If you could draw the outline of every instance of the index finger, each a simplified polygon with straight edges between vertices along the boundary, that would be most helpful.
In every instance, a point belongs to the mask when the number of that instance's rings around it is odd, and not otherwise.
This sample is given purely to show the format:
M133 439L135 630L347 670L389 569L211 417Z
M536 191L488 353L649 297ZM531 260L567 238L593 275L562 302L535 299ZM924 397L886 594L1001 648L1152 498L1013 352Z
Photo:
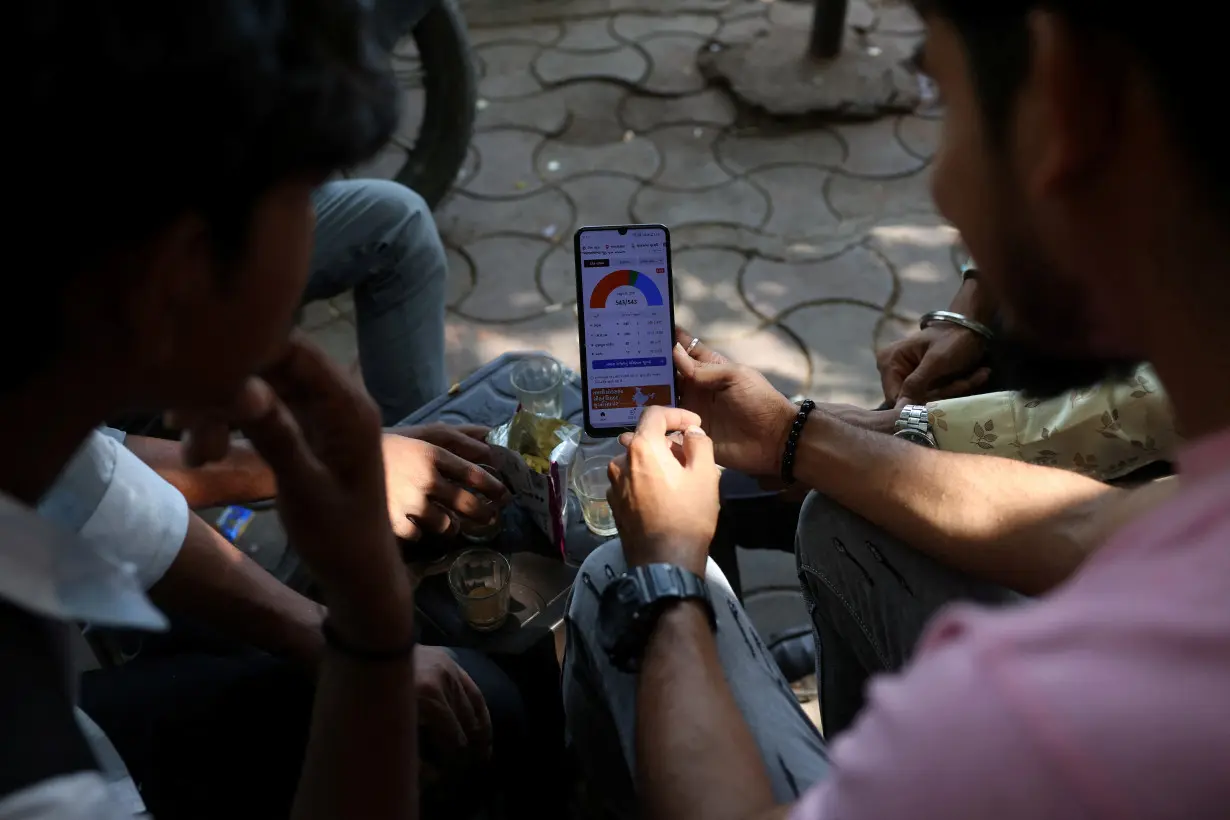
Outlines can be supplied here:
M654 405L647 408L642 415L638 424L636 433L638 437L642 435L657 439L664 439L668 432L685 430L690 427L701 427L701 419L698 414L681 408Z

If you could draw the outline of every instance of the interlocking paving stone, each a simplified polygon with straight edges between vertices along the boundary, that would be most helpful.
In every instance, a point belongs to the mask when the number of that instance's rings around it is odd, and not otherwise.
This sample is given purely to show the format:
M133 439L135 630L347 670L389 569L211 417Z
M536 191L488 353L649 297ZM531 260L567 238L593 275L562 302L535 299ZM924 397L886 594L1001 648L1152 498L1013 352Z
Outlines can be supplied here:
M532 96L490 100L481 97L476 114L475 126L477 130L487 130L510 127L553 135L560 133L569 123L567 102L563 89L552 89Z
M542 314L549 303L541 294L535 284L535 275L540 259L552 250L555 244L546 239L513 235L495 235L478 239L461 248L472 262L477 275L473 289L456 307L457 312L479 321L509 322L527 319Z
M621 122L628 129L638 132L669 125L726 126L735 122L736 110L728 96L718 89L711 88L692 95L668 98L652 96L628 96L619 112Z
M575 312L568 307L539 315L524 321L493 325L454 315L450 316L446 330L446 363L449 373L454 375L467 374L502 354L512 350L542 350L552 355L571 368L579 368L579 350L577 342L577 320Z
M471 22L468 26L468 33L472 46L478 46L496 42L516 42L535 43L541 45L551 45L557 42L563 33L563 24L559 22L548 22L523 25L515 25L492 27L477 27Z
M919 35L923 34L923 25L921 20L910 4L904 0L880 0L874 3L874 7L877 19L875 30L880 33Z
M532 60L544 50L539 45L519 42L507 43L498 42L476 48L475 54L483 68L483 76L479 84L479 97L486 99L497 99L522 97L542 90L542 86L531 71Z
M934 209L930 194L930 175L929 168L908 176L883 180L872 180L835 173L830 179L826 193L830 208L842 219L932 213Z
M720 28L713 38L714 43L721 46L729 46L749 41L753 38L766 35L771 26L765 8L761 7L753 12L737 17L724 20Z
M627 175L646 180L652 179L662 165L657 148L651 140L643 138L634 138L626 141L622 140L598 145L573 145L556 141L548 142L539 150L536 163L538 172L542 179L552 182L558 181L576 173L595 169L616 168Z
M527 3L504 0L464 0L462 7L469 24L479 26L522 25L535 22L585 18L609 13L637 11L664 15L718 13L742 0L535 0Z
M576 223L571 229L584 225L611 225L628 224L636 221L631 210L632 197L644 184L634 179L613 173L589 173L582 176L574 177L559 184L559 189L568 195L573 204L576 215Z
M746 179L760 186L769 194L772 205L772 215L763 228L764 232L790 238L796 238L815 234L821 229L835 225L839 220L827 205L824 196L824 188L831 173L809 165L769 167L746 175Z
M647 91L672 95L681 95L702 90L706 84L705 77L696 66L696 54L705 43L705 39L687 34L662 34L662 36L647 37L639 43L648 55L652 67L645 79L641 80L641 86Z
M545 138L541 134L513 129L499 129L476 134L472 144L479 156L479 165L476 173L462 182L460 189L475 195L494 197L516 197L531 193L541 187L542 182L534 171L534 154Z
M887 221L876 226L868 234L867 244L886 258L894 270L898 284L897 299L893 306L894 313L915 321L922 313L948 306L960 283L959 269L953 264L953 246L956 240L956 231L938 219L916 219Z
M727 184L708 189L702 194L659 189L651 185L639 190L632 202L632 213L638 222L658 222L676 226L694 223L726 223L759 228L769 216L769 205L766 197L759 189L743 180L734 180Z
M564 98L568 114L567 127L556 137L557 141L583 145L599 145L618 141L624 138L626 130L614 113L624 104L630 93L626 86L611 81L575 81L559 87L558 91ZM596 170L607 166L599 166Z
M887 304L893 290L892 272L882 259L863 246L854 246L826 261L802 263L783 263L760 259L753 259L744 271L741 290L751 306L765 318L775 318L802 303L835 298L858 301L881 307ZM870 346L871 337L864 340L864 346Z
M734 360L758 370L780 391L791 397L807 390L810 370L809 356L800 343L779 327L771 326L729 338L705 336L712 339L717 349Z
M735 251L718 248L690 248L674 253L672 259L675 284L677 323L711 339L730 339L746 333L759 324L755 315L745 304L739 294L738 283L740 271L747 263L746 256Z
M534 60L533 69L537 76L548 85L583 79L609 79L636 84L649 74L651 67L647 58L642 52L628 45L623 45L614 50L596 53L572 52L550 49L543 52Z
M554 43L554 47L567 51L589 52L614 50L625 44L615 37L611 30L610 18L601 17L588 19L568 21L564 25L564 35Z
M673 33L691 34L704 38L712 35L718 30L719 20L716 15L692 15L684 14L668 16L649 14L626 13L616 15L612 20L612 29L617 36L630 41L640 41L649 36Z
M908 115L901 115L895 125L895 132L898 140L907 152L929 162L937 149L941 128L941 122L937 119Z
M570 234L566 239L561 239L553 250L541 260L536 278L539 289L549 302L559 304L572 304L576 302L575 273L573 247Z
M797 308L779 323L792 331L804 342L812 358L812 382L807 393L817 401L853 404L865 407L877 406L883 397L872 345L881 314L875 310L858 306L838 304L824 304Z
M436 219L439 230L449 243L460 246L486 235L502 232L518 233L540 236L547 239L570 230L575 217L572 206L567 196L557 189L543 188L523 198L503 200L489 200L477 199L462 193L456 193L437 210Z
M831 130L815 129L790 133L775 133L754 131L728 133L716 145L716 156L723 165L735 173L750 171L774 165L786 164L836 168L841 166L846 156L846 146Z
M886 178L907 175L925 167L926 161L909 152L896 137L896 123L894 117L885 117L871 122L834 125L833 129L846 145L847 151L840 169L848 175L872 178Z
M469 295L475 285L475 272L469 259L455 248L446 246L446 252L448 264L448 274L446 294L446 306L455 307Z
M684 94L697 92L705 88L706 82L697 65L696 55L705 43L705 39L692 35L678 34L646 37L638 43L651 59L651 71L639 84L647 91L662 94Z
M733 177L713 161L713 144L722 132L713 126L680 125L661 128L643 135L656 146L662 161L661 171L654 180L654 184L660 187L682 190L697 190L711 187L731 181Z

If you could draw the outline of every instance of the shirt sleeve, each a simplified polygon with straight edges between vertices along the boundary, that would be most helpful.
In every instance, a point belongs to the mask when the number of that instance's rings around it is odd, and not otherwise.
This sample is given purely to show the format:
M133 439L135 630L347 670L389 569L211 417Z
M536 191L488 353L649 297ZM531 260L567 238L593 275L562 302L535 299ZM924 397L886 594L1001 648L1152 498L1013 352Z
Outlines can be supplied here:
M96 430L74 456L46 496L40 501L39 512L79 535L101 554L132 565L142 586L148 589L160 579L176 558L187 533L189 514L187 503L182 494L112 436Z
M0 820L132 820L134 815L116 800L102 777L97 772L78 772L41 781L0 799Z
M994 455L1075 471L1102 480L1114 480L1154 461L1170 458L1179 443L1168 399L1151 367L1143 365L1128 379L1104 382L1088 389L1071 391L1053 399L1032 401L1019 392L1000 392L929 403L928 408L931 427L940 449L955 452Z
M1052 762L1037 746L1018 714L998 693L995 675L986 670L986 659L959 643L923 655L902 675L878 677L869 688L867 705L856 722L831 749L831 775L806 794L790 814L791 820L882 820L886 818L941 817L947 820L1015 820L1069 816L1074 797Z

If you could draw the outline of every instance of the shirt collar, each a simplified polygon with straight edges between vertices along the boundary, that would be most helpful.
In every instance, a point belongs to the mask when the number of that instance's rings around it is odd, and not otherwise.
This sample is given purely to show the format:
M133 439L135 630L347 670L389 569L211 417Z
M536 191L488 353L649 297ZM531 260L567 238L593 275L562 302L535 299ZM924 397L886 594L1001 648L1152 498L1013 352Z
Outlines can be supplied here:
M167 619L146 597L131 566L116 561L79 537L42 518L35 511L0 493L0 597L20 607L49 618L66 621L83 621L101 625L156 630L167 629Z

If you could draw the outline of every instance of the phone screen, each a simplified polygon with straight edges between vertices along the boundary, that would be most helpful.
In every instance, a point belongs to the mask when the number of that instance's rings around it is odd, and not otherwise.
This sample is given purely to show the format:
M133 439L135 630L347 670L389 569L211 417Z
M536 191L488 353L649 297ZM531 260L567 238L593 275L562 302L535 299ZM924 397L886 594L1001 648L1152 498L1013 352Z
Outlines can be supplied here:
M672 350L674 343L673 295L669 232L661 225L636 225L580 229L575 239L583 385L585 393L585 422L592 435L612 434L635 427L644 408L651 405L674 405L676 390Z

